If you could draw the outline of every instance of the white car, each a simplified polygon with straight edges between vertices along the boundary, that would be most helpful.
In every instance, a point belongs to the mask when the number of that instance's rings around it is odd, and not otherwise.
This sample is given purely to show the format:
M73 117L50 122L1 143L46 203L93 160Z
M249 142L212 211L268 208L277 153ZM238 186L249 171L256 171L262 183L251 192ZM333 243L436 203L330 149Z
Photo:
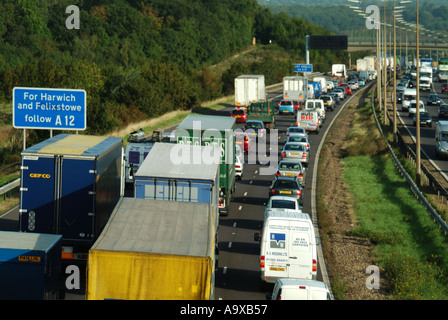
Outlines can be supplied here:
M235 157L235 176L238 177L239 180L241 180L243 175L244 163L239 159L241 158Z

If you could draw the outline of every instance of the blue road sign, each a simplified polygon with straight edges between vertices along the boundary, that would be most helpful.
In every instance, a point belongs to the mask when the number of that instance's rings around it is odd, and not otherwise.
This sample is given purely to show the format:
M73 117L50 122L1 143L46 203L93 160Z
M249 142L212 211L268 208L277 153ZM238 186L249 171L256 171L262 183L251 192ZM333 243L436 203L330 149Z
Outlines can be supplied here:
M313 72L312 69L312 65L310 64L295 64L294 67L294 72L309 72L309 73Z
M16 87L13 90L13 127L27 129L49 129L72 130L86 130L86 90L66 89L34 88Z

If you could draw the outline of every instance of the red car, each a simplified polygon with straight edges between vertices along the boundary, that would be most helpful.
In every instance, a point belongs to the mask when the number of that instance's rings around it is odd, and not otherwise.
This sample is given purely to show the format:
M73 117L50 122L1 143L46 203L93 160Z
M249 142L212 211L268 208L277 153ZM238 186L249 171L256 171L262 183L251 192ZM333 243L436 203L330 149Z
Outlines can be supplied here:
M293 101L294 109L296 113L300 108L300 106L299 101Z
M448 90L448 83L444 83L442 86L442 93L446 93Z
M235 137L236 135L236 144L240 146L242 150L247 153L252 149L251 139L250 139L248 134L244 132L236 132Z
M347 83L344 83L340 84L340 87L343 87L347 95L351 95L352 93L352 91L350 87Z
M236 122L239 122L246 123L247 119L247 117L246 113L244 109L236 108L234 109L233 109L231 113L231 117L232 117L236 118Z

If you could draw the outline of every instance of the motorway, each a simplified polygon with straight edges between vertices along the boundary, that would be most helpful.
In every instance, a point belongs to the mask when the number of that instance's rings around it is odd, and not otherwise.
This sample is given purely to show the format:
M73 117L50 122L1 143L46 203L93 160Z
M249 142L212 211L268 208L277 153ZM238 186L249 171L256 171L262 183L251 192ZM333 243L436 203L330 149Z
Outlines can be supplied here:
M219 261L215 281L215 300L265 300L267 291L271 290L272 286L262 286L259 269L259 243L254 241L253 235L261 230L263 220L264 208L268 198L268 188L274 177L273 174L263 174L263 169L267 169L271 163L247 164L247 156L242 179L236 181L236 193L233 201L230 205L230 212L228 216L220 218L218 241L219 253ZM306 185L303 190L304 204L302 211L311 214L311 190L316 149L320 143L325 130L335 115L350 98L345 98L333 112L329 111L319 134L310 134L309 138L311 146L310 159L306 177ZM285 131L290 126L295 124L295 117L291 115L276 115L276 128L278 132L278 139L274 139L275 135L268 136L266 150L268 160L272 160L269 150L278 156L283 144ZM0 230L18 231L18 209L17 207L0 217ZM65 300L85 300L85 272L81 273L81 289L66 290ZM269 92L268 97L278 103L282 96L282 88ZM229 105L212 114L228 117L233 107ZM322 271L322 259L319 255L318 264L318 273L317 280L323 280ZM242 128L242 124L237 124L238 128Z
M448 180L448 161L438 158L435 153L435 130L438 118L438 106L434 105L427 105L427 98L431 92L438 94L442 101L442 103L448 104L448 93L442 94L441 89L442 84L437 81L433 81L430 92L426 91L420 91L420 99L425 104L426 110L430 113L433 118L432 128L420 126L420 140L421 150L423 154L422 157L428 158L441 174ZM415 143L416 132L416 128L413 124L413 118L408 116L408 112L403 112L401 109L401 104L397 104L397 115L401 121L405 124L408 130L414 138ZM415 80L413 80L414 84Z
M219 237L219 246L220 252L218 270L216 274L216 280L215 299L230 300L262 300L266 298L266 292L272 290L272 285L263 285L260 278L259 259L259 243L254 241L253 235L261 229L263 221L264 207L268 198L268 188L274 177L273 175L261 175L260 172L263 167L267 168L269 164L245 164L243 179L237 182L235 201L231 203L229 216L220 218ZM333 112L327 111L327 117L319 134L310 133L309 137L311 148L311 155L306 177L306 185L303 190L304 198L304 206L302 211L312 215L311 202L313 172L317 149L322 139L324 133L333 118L341 108L350 98L345 98ZM290 126L295 124L295 117L291 115L276 115L276 129L278 129L278 140L268 138L267 150L280 152L283 145L285 131ZM273 99L277 104L280 100L282 95L282 89L269 93L268 99ZM317 280L324 281L321 271L323 259L319 255ZM229 114L231 107L218 111L224 116Z
M274 176L261 174L263 169L268 167L269 163L245 164L243 178L236 182L236 192L234 200L230 205L230 212L228 216L220 218L219 237L219 261L215 281L215 300L264 300L271 286L262 286L259 270L259 243L254 241L253 234L260 231L263 221L264 207L268 198L268 188ZM333 118L341 108L350 99L344 99L333 112L328 111L326 120L319 134L312 133L309 137L311 145L310 160L306 177L306 185L303 190L304 196L304 207L302 211L311 214L311 200L313 172L316 155L316 150L322 139L324 133ZM266 149L278 154L282 147L286 129L295 123L295 117L291 115L276 115L276 129L278 129L278 139L272 139L268 136ZM422 128L421 132L422 144L422 150L432 158L442 171L448 174L448 165L446 161L436 159L434 149L434 123L432 128ZM0 217L0 230L18 231L18 207ZM85 277L83 273L80 290L66 291L66 300L72 300L85 299ZM397 104L398 114L408 127L411 133L415 134L415 129L412 125L412 118L401 111L401 105ZM273 99L276 103L281 99L282 91L280 86L279 89L269 92L268 99ZM228 117L233 107L229 105L212 114ZM441 84L435 81L432 90L437 92L441 98L448 102L448 95L440 95L441 89ZM323 280L322 271L322 257L319 255L317 280ZM427 110L437 119L437 106L428 106ZM421 92L421 99L426 103L426 98L429 93ZM243 124L237 124L240 129ZM269 153L267 159L271 159Z

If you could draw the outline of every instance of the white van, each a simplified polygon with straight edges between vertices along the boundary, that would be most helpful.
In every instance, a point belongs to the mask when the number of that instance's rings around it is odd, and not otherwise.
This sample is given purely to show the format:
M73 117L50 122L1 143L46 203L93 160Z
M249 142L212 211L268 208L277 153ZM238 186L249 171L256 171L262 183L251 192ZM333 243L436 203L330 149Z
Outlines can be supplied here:
M412 100L416 100L417 92L415 88L406 88L403 93L402 107L402 111L409 111L409 107L411 99Z
M267 300L332 300L329 289L325 283L321 281L314 280L300 279L285 278L281 278L276 281L272 294L268 293L266 296Z
M270 283L275 283L278 278L290 278L315 279L317 275L317 253L314 229L312 221L307 213L297 212L290 212L282 210L272 210L266 216L261 234L260 251L260 262L261 280ZM257 232L254 236L255 241L260 241L260 236Z
M303 128L307 131L316 132L317 135L318 131L319 133L321 120L319 114L316 110L300 110L297 112L296 125L297 127L301 127Z
M326 117L324 101L321 99L307 99L305 102L305 108L303 109L308 110L317 109L321 110L321 115L322 121L324 121Z
M419 82L419 86L420 90L429 91L430 91L431 80L430 78L425 76L421 76Z
M413 117L416 113L417 107L417 102L414 98L414 100L411 100L409 105L408 110L409 114L408 115L409 117ZM423 112L426 111L424 103L422 100L419 100L419 112Z
M448 157L448 121L446 120L439 120L437 123L435 134L435 138L436 142L435 149L437 157L441 158L445 158Z

